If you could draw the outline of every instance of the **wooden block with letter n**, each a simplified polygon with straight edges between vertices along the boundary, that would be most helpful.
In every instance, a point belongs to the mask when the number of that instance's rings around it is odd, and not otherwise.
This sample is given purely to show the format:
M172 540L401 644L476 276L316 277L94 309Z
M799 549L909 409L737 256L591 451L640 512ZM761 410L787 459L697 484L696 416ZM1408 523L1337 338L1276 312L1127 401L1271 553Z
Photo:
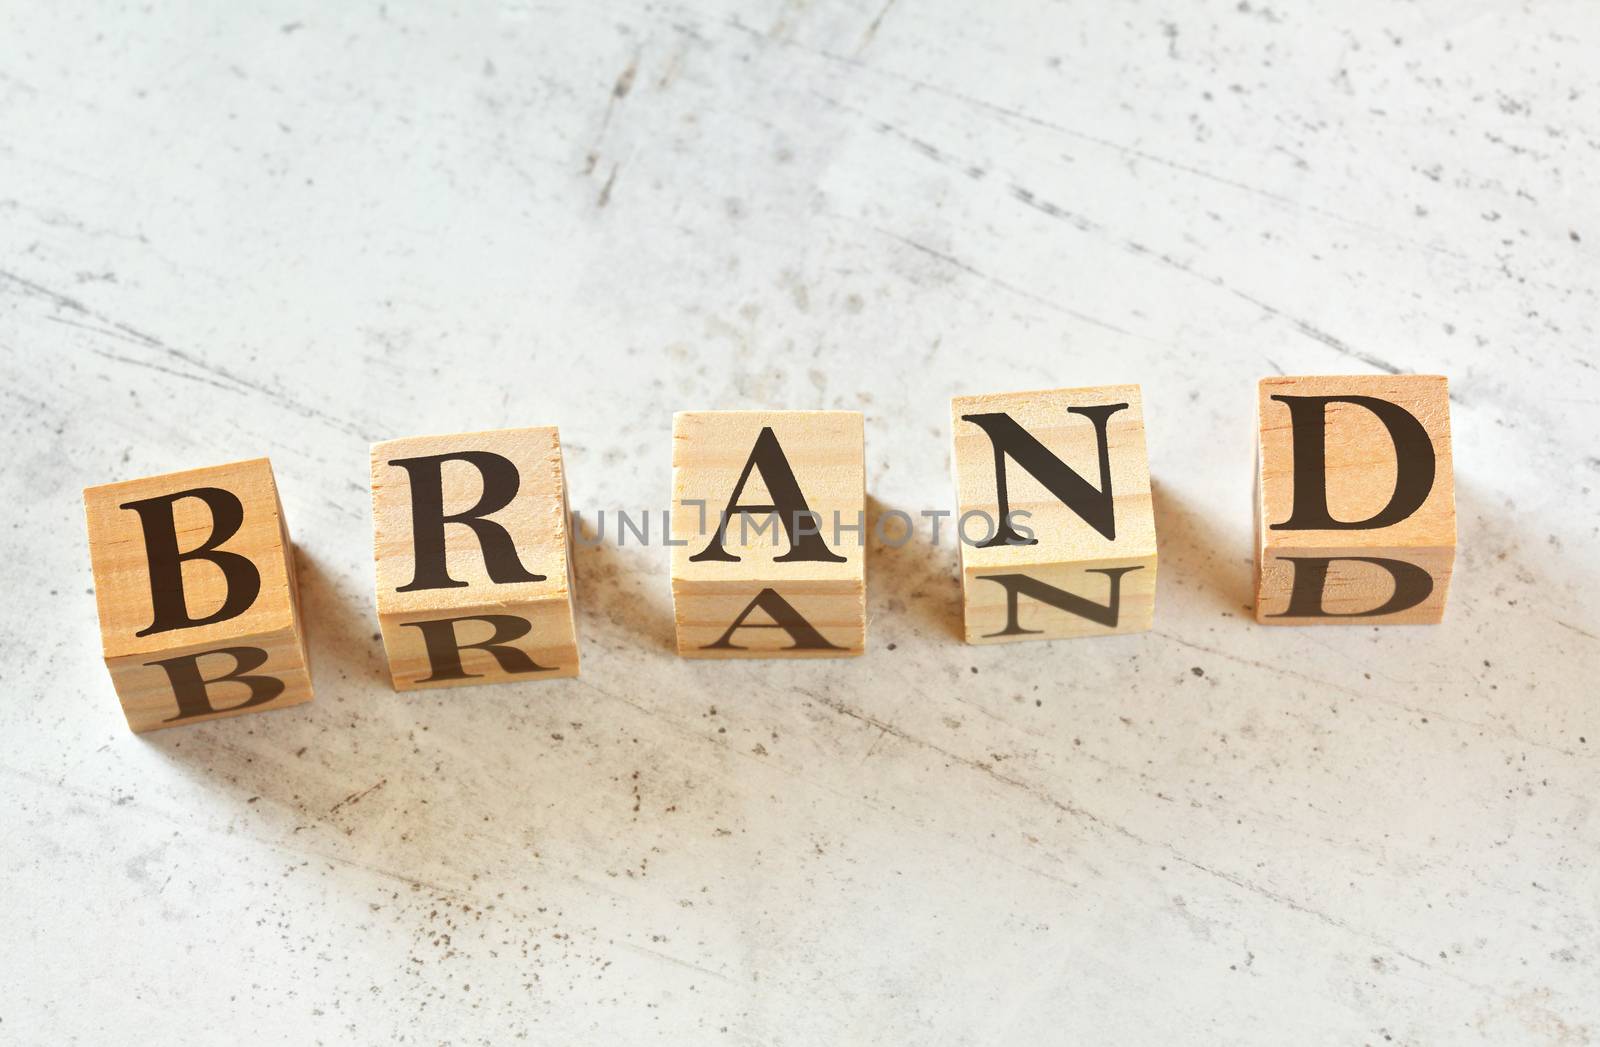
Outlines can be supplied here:
M1437 624L1442 618L1454 561L1456 530L1447 380L1441 376L1409 375L1272 377L1259 382L1256 499L1256 619L1266 624Z
M371 461L377 603L381 631L395 690L577 676L580 668L573 606L567 502L559 434L553 426L400 439L372 445Z
M264 458L87 488L84 499L104 656L130 728L137 732L296 704L312 699L291 547L269 460Z
M961 397L952 400L952 461L957 492L965 639L969 644L1106 635L1149 629L1153 620L1157 551L1140 387L1125 385Z
M676 413L673 428L672 584L679 655L704 658L849 656L863 652L865 639L865 472L863 415L847 411L706 411Z

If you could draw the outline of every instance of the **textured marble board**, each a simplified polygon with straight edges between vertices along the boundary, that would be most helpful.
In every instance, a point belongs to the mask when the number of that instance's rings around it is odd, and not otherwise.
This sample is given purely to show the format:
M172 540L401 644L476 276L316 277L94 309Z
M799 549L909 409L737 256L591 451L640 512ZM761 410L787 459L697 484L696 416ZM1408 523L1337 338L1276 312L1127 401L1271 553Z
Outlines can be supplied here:
M8 659L1 671L4 1042L345 1043L1041 1044L1098 1042L1582 1044L1600 1037L1600 761L1596 403L1599 108L1589 82L1600 26L1588 4L1184 3L554 3L483 5L4 5L0 10L0 375ZM616 513L669 505L673 413L716 409L860 411L869 514L910 513L916 539L865 550L866 647L858 658L680 659L667 549L616 540ZM570 543L579 677L396 693L375 606L370 447L389 438L559 426L566 495L589 529L605 508L609 541ZM100 483L268 457L289 531L314 702L138 735L123 725L103 660L81 492ZM966 645L958 550L932 544L924 509L952 509L952 397L1139 383L1159 565L1151 630L1086 639ZM1447 374L1457 547L1442 622L1424 627L1286 627L1255 622L1254 453L1262 376Z

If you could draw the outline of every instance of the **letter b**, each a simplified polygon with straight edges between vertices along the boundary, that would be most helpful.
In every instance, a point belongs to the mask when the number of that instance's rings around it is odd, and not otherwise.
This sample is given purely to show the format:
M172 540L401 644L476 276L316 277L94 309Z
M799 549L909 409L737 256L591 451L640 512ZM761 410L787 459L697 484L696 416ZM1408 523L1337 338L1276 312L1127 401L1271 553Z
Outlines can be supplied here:
M249 609L259 593L261 579L257 567L245 556L218 548L237 534L244 521L244 506L232 492L216 487L202 487L126 502L119 507L137 513L143 527L154 621L135 635L142 637L163 632L212 624L239 616ZM206 560L218 568L224 577L227 592L220 608L203 618L191 618L186 600L182 564L188 560ZM180 552L174 504L185 498L195 498L206 505L212 516L212 532L200 546Z
M89 487L83 493L104 658L131 730L142 732L219 715L284 707L310 700L312 691L296 589L293 551L269 460L254 459Z

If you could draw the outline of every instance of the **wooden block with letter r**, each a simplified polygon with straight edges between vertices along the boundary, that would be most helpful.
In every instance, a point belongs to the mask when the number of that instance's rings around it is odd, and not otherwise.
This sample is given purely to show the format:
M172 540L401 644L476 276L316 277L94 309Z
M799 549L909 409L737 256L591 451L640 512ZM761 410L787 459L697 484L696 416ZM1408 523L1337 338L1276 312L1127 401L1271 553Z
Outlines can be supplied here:
M863 652L865 639L865 472L863 415L847 411L703 411L676 413L673 428L672 584L679 655L704 658L849 656Z
M377 608L395 690L577 676L580 667L574 615L567 500L559 435L553 426L398 439L373 445L371 457Z
M1456 529L1447 379L1428 375L1272 377L1259 382L1256 494L1256 618L1265 624L1435 624L1442 619L1454 562Z
M130 729L139 732L310 701L312 689L300 615L292 551L270 463L264 458L87 488L84 498L104 657Z
M1153 620L1157 552L1140 387L1124 385L961 397L952 400L952 459L957 495L965 639L969 644L1106 635L1149 629Z

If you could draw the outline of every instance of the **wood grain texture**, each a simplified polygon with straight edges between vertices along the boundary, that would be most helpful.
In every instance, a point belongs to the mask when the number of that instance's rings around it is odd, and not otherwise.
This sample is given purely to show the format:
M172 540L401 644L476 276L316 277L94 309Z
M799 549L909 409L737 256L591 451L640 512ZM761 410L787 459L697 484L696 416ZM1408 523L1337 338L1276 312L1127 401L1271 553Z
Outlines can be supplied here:
M697 658L833 657L863 653L866 627L865 593L866 523L863 415L848 411L688 411L673 415L673 478L671 578L678 654ZM765 429L773 435L832 561L783 562L794 548L780 513L731 514L719 542L730 561L697 560L715 540L722 515L735 497L740 505L775 505L763 469L750 463ZM770 589L822 637L826 644L809 645L787 629L775 627L770 607L751 610L752 602ZM731 637L728 632L747 610L751 612Z
M138 732L299 704L313 698L291 545L269 460L262 458L85 488L83 495L104 659L130 728ZM247 558L259 574L259 591L243 613L215 622L139 636L155 622L151 570L141 516L124 505L137 500L159 498L198 488L217 488L235 495L244 510L238 531L215 548ZM208 652L239 646L259 647L268 657L254 672L282 680L284 687L278 698L247 708L230 708L230 702L244 702L250 696L243 683L219 682L211 689L214 712L181 716L171 676L155 660L194 655L207 677L219 677L234 668L233 658ZM228 579L215 565L198 559L181 564L182 588L188 615L198 621L220 612L228 595ZM179 550L185 553L211 543L216 522L206 503L191 496L171 503Z
M1266 624L1434 624L1443 620L1457 545L1455 489L1447 379L1443 376L1405 375L1270 377L1258 383L1255 500L1256 621ZM1396 404L1421 423L1433 450L1433 482L1424 502L1401 521L1366 529L1282 529L1271 526L1291 519L1295 502L1294 430L1288 405L1276 396L1357 396ZM1358 404L1331 402L1324 407L1326 503L1333 520L1362 521L1382 512L1396 491L1397 455L1394 437L1372 410ZM1427 598L1404 610L1378 615L1361 613L1380 608L1396 593L1397 581L1390 569L1357 557L1389 560L1420 567L1433 582ZM1321 603L1328 616L1288 615L1297 567L1292 558L1308 563L1329 557Z
M1157 548L1141 389L1137 384L957 397L951 401L952 463L957 494L958 521L975 513L960 543L964 638L970 644L1107 635L1148 630L1153 622L1157 574ZM1114 518L1114 537L1101 533L1029 471L1007 457L1005 464L1009 512L1032 533L1034 545L982 545L1002 524L994 441L968 415L1005 414L1092 487L1101 488L1100 442L1094 421L1070 409L1126 404L1104 419ZM1097 604L1110 605L1114 583L1118 600L1116 623L1111 626L1025 596L1017 598L1015 620L1009 615L1009 590L992 579L1020 574ZM1114 580L1095 572L1128 568ZM1007 636L1008 625L1026 631Z
M379 624L395 690L576 676L581 671L573 605L567 497L559 433L553 426L394 439L373 445L370 452L376 598ZM462 585L408 590L417 576L411 473L394 461L481 451L504 458L515 470L516 488L507 505L481 516L509 536L519 566L540 580L497 581L490 572L484 547L476 531L463 521L444 524L445 569L450 580ZM444 516L471 512L485 495L485 475L470 461L446 460L439 465ZM416 623L459 619L449 629L459 643L461 677L442 679L430 660L424 634ZM510 671L492 651L475 646L495 637L491 616L517 617L532 627L510 644L530 657L537 670Z
M1136 4L940 0L557 0L489 5L0 3L0 410L7 659L0 712L3 1040L21 1044L682 1044L717 1047L907 1044L1498 1045L1569 1047L1600 1038L1599 791L1600 456L1593 437L1600 394L1600 111L1592 81L1600 28L1592 3L1209 0ZM125 730L102 665L79 493L86 485L270 453L291 527L318 699L292 709L137 736ZM570 498L588 536L603 508L610 539L573 545L584 674L571 679L394 695L374 615L368 446L391 436L524 426L559 424ZM667 551L660 544L673 411L696 406L863 411L872 514L910 513L916 537L867 550L869 630L862 658L708 661L676 658ZM1253 625L1252 399L1263 374L1448 373L1460 549L1444 622L1424 629L1270 629ZM964 645L957 551L921 512L951 512L951 396L1141 382L1161 553L1154 629L1083 642ZM616 510L654 510L651 545L615 541Z

